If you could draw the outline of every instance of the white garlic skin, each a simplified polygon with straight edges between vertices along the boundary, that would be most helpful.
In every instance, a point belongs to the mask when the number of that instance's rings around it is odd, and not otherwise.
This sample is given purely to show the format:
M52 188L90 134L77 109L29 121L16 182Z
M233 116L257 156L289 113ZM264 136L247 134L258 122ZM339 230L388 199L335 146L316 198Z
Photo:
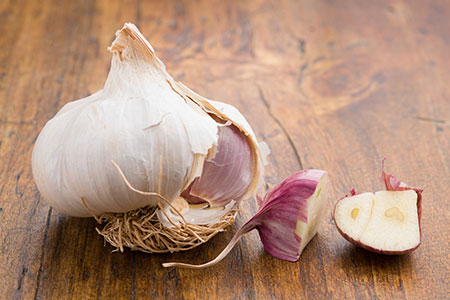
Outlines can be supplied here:
M45 125L36 142L32 157L32 167L35 181L42 196L49 204L58 210L72 216L87 217L91 215L80 200L82 196L91 211L97 215L107 212L124 212L148 205L157 205L158 198L154 196L143 196L130 190L126 185L112 162L116 162L132 185L139 190L158 192L170 201L174 200L181 192L191 174L195 156L202 157L217 141L217 123L195 106L187 104L182 97L173 91L168 83L158 79L159 74L139 73L140 68L122 63L118 56L114 55L111 71L104 90L86 98L70 103L63 107L59 113Z

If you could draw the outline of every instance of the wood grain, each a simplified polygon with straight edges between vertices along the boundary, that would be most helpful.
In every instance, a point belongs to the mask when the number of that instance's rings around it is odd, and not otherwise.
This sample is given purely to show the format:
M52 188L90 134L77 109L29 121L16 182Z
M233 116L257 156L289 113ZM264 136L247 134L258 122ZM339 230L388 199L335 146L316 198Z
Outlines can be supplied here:
M0 299L390 299L450 299L449 205L450 183L450 25L450 4L445 1L292 1L110 1L2 0L0 7ZM333 181L326 221L296 264L272 258L264 251L255 232L246 236L222 263L206 270L163 269L160 263L168 261L205 262L219 253L238 226L255 213L257 206L253 200L244 203L236 225L207 244L185 253L156 255L131 252L117 253L96 234L94 220L67 217L49 207L40 197L32 178L30 160L33 144L41 128L66 102L89 95L102 87L109 69L110 55L106 50L117 31L127 20L136 23L152 44L172 75L202 95L233 104L246 116L260 140L265 140L273 151L266 172L267 187L302 168L319 168L328 170ZM332 204L354 186L359 191L381 190L380 163L386 156L388 170L410 184L424 186L423 217L423 243L413 254L389 257L373 254L354 247L339 236L331 219Z

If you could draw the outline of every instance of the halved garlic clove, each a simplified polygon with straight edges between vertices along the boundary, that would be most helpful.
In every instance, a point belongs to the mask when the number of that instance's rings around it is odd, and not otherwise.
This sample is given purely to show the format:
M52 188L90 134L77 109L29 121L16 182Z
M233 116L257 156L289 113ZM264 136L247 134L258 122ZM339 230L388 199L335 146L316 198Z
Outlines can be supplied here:
M420 243L420 236L419 221L417 206L417 195L415 191L411 190L406 190L402 191L381 191L374 193L366 193L341 199L336 205L334 216L336 226L341 234L348 240L356 245L366 249L370 251L385 254L402 254L410 252L417 248Z
M343 198L336 203L333 215L336 227L341 235L346 239L357 246L373 252L384 254L403 254L411 252L417 248L421 242L421 228L420 224L421 216L421 202L423 189L408 186L403 182L392 175L384 172L384 161L383 159L382 178L387 190L374 193L368 193L356 194L353 190L352 196Z

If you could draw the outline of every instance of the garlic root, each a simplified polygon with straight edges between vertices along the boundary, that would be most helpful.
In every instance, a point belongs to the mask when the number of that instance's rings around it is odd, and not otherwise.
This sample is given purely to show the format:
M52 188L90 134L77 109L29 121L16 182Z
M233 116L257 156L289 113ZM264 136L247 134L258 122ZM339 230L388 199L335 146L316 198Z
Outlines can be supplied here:
M218 233L223 231L234 222L236 211L230 211L218 222L212 225L180 224L174 227L170 227L162 225L158 217L157 212L158 208L149 206L135 210L123 213L107 214L102 215L99 219L104 224L102 229L97 228L97 232L104 237L107 242L117 249L123 252L125 247L135 250L150 253L170 253L189 250L202 244L207 242Z

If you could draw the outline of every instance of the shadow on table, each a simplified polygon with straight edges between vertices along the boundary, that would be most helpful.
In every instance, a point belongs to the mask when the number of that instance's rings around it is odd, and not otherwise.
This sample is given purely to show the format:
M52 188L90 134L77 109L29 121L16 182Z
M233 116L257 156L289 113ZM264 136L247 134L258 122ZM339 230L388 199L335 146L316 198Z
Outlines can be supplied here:
M255 231L248 234L235 246L228 256L215 266L199 270L168 268L162 268L162 262L186 262L194 264L202 264L215 258L225 247L239 226L234 225L224 232L218 234L207 243L186 252L158 254L148 254L127 249L123 252L113 252L115 249L104 241L102 236L98 235L95 228L99 226L92 218L85 219L69 217L53 212L44 245L40 275L41 289L48 290L73 288L84 290L95 291L95 295L107 295L119 290L128 295L134 291L156 297L168 297L175 296L177 291L188 289L189 285L198 285L203 282L210 284L210 289L231 278L239 279L227 285L220 285L221 289L233 296L233 289L242 291L253 284L252 274L264 274L263 282L269 285L292 280L279 274L296 274L300 278L309 278L307 274L315 274L317 268L321 268L325 274L338 269L343 275L342 280L364 284L372 282L382 285L402 285L398 280L398 273L408 274L408 270L413 268L413 254L390 256L375 254L346 243L343 247L327 245L325 240L320 234L313 239L297 262L293 263L274 258L265 252ZM322 267L312 261L323 262Z
M343 270L345 270L345 276L353 282L366 284L369 283L385 286L398 287L396 288L403 289L401 276L409 275L406 276L412 276L414 265L414 252L412 253L400 255L385 255L374 253L350 244L349 244L338 254L339 260L339 267Z

